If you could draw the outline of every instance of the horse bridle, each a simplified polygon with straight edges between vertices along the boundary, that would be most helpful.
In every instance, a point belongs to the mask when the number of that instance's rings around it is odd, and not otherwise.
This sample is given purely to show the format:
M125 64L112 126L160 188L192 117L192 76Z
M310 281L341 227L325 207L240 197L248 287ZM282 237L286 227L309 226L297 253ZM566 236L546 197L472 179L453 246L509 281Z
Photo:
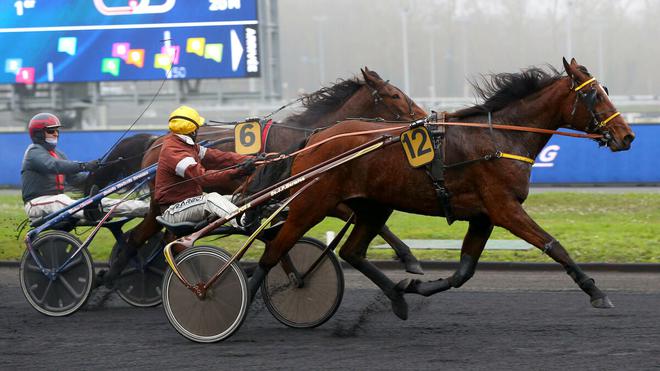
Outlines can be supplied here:
M394 110L390 107L384 103L384 99L380 93L380 89L388 85L389 85L389 80L386 80L382 86L377 88L374 88L367 83L364 84L371 90L371 94L374 101L374 105L377 105L381 103L385 104L386 109L395 116L394 120L398 120L402 117L398 112L394 112ZM412 99L402 92L399 88L395 87L401 94L406 100L408 107L409 113L408 113L411 118L414 117L413 104Z
M577 108L577 102L579 101L583 103L591 115L592 118L587 127L587 133L599 133L604 136L599 141L601 145L606 145L612 138L611 134L607 128L607 124L616 117L620 115L620 112L615 110L597 111L595 110L595 106L597 99L597 86L601 86L606 94L609 95L607 88L599 84L594 77L592 77L583 83L579 84L571 77L572 84L570 89L576 93L576 96L571 115L574 116ZM601 121L599 117L611 112L611 114L606 118ZM588 85L590 89L585 89Z

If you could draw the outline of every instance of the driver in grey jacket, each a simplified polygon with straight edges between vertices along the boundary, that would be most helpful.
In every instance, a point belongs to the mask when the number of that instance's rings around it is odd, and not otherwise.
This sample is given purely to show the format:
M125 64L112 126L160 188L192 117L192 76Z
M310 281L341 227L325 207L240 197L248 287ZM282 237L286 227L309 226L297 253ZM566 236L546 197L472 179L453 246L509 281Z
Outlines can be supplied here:
M99 166L98 160L87 162L70 161L63 152L56 149L59 137L60 120L54 115L49 113L39 113L31 119L28 127L29 133L33 143L27 148L23 159L21 172L22 194L26 213L32 222L59 210L75 202L72 198L65 194L65 185L74 185L82 183L86 177L86 172L96 170ZM150 207L147 202L135 200L128 200L119 204L112 215L125 216L144 216ZM104 198L101 202L103 210L107 211L120 200ZM73 216L83 218L83 212L79 212Z

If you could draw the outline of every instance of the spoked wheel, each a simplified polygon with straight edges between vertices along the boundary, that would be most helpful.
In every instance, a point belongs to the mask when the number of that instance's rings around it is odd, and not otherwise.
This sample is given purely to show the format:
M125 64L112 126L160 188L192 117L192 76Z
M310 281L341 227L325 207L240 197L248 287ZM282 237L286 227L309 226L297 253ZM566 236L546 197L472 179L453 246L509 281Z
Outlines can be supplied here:
M163 281L163 306L169 321L180 334L192 341L204 343L216 342L228 338L239 328L245 318L250 300L246 275L237 263L233 263L224 273L208 290L204 299L200 299L191 291L183 285L173 271L168 266ZM185 250L176 259L177 264L184 277L193 285L202 282L207 282L232 256L220 248L209 246L199 246Z
M92 258L87 249L82 249L71 262L50 277L43 273L27 249L22 258L19 272L21 288L28 302L38 311L49 316L66 316L78 310L88 298L93 285L94 273ZM68 233L60 231L50 231L38 236L33 243L33 248L46 269L55 271L83 244L76 237Z
M267 308L276 319L287 326L297 328L313 328L324 323L334 315L342 300L344 288L344 278L342 269L334 253L330 251L317 267L312 271L308 273L309 269L326 247L323 243L315 239L304 237L296 243L280 263L271 269L265 279L261 289L262 295ZM306 275L301 282L297 282L299 277Z
M162 286L163 276L167 267L166 261L162 252L164 246L163 239L163 234L162 232L155 235L146 242L144 246L140 247L136 256L131 259L126 267L117 279L116 288L117 294L125 301L131 305L138 307L152 307L161 304L162 300ZM118 252L115 248L111 255L111 261Z

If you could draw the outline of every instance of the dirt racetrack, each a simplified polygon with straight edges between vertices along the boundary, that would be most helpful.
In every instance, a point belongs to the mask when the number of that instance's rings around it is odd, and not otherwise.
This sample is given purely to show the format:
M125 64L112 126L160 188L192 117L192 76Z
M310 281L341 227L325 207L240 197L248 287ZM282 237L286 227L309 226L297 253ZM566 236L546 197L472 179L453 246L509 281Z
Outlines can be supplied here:
M478 271L475 277L463 287L428 298L407 296L410 309L408 321L398 320L391 312L389 304L374 286L352 269L345 270L347 284L342 305L332 319L318 329L296 330L284 327L269 314L259 298L252 305L246 321L234 336L223 342L205 345L193 343L180 336L169 324L161 307L146 309L131 308L114 294L102 307L94 310L84 309L66 318L49 318L30 308L20 291L17 268L0 268L0 369L220 369L224 370L247 369L316 370L320 369L391 370L411 369L458 370L637 370L660 369L660 273L642 273L591 272L600 287L608 292L616 308L609 310L597 310L590 307L587 296L578 291L567 275L557 271L525 272L506 272ZM427 271L427 278L447 277L449 271ZM399 278L405 275L389 270L388 275Z

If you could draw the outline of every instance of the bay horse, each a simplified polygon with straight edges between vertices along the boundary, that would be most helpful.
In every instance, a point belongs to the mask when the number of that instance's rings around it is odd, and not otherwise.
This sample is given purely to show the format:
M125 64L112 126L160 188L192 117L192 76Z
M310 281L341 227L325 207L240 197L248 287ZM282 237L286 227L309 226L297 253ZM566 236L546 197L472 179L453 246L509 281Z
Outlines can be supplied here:
M453 218L470 223L462 244L459 267L451 277L426 282L406 279L396 284L365 258L367 248L394 209L417 214L449 217L439 202L432 180L422 168L413 168L408 162L399 141L324 173L319 180L291 203L288 218L276 237L268 243L249 284L253 295L267 273L306 231L318 223L341 203L348 205L355 215L355 225L339 253L341 257L375 283L391 301L394 314L406 320L408 308L403 294L412 293L427 296L461 286L473 276L479 259L495 225L502 227L536 247L563 266L567 273L590 298L592 307L607 308L614 307L607 295L596 286L595 281L582 271L559 242L535 222L521 206L529 194L531 163L553 134L530 132L566 128L602 135L602 143L614 151L628 150L635 135L616 109L602 86L573 58L570 63L563 59L566 74L533 67L518 73L505 73L484 77L485 87L473 84L485 102L448 115L444 143L445 158L444 175ZM307 147L341 134L377 130L381 132L339 137L298 155L292 160L291 171L293 175L378 137L389 127L381 123L349 120L310 136ZM492 123L505 123L516 127L511 130L488 130L489 116ZM403 129L389 129L396 140ZM469 127L460 123L482 123L482 127ZM514 156L486 156L500 152ZM292 194L300 185L291 189Z
M113 182L124 178L140 170L144 154L159 136L146 133L140 133L123 139L114 146L103 159L101 167L93 172L91 172L84 182L83 191L85 195L89 195L92 186L96 185L99 188L103 188Z
M341 120L352 117L379 118L386 120L396 120L410 121L426 117L427 113L397 87L384 80L376 72L365 68L361 70L363 81L355 79L342 80L338 83L303 97L302 104L305 110L271 126L264 144L264 152L286 152L290 147L297 145L316 129L332 125ZM131 248L140 246L162 228L155 218L160 214L159 207L152 200L150 211L138 225L128 232L124 240L120 242ZM419 274L423 274L421 266L408 247L384 225L381 232L383 237L392 247L408 272ZM197 141L207 140L214 141L213 147L226 151L234 151L233 130L203 125L199 130ZM162 137L154 140L142 159L142 169L158 161L162 141ZM216 188L204 191L213 191L223 194L232 194L246 179L237 178L234 183L219 184ZM339 206L333 215L345 219L350 218L350 211L344 206Z

